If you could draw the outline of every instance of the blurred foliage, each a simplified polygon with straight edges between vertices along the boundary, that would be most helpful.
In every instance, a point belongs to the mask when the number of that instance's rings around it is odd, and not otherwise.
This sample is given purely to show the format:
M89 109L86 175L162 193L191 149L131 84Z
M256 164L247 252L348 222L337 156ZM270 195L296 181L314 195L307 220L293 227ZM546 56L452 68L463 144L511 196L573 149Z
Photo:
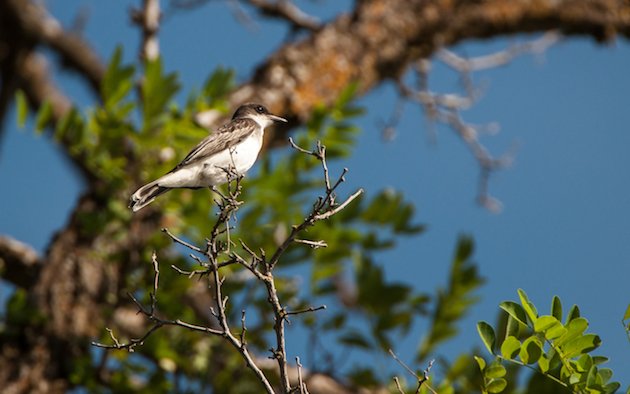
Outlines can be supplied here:
M386 189L368 192L332 218L318 223L301 236L325 241L328 247L315 249L305 244L294 244L284 254L274 274L280 298L290 311L326 303L327 310L292 317L311 338L302 359L307 369L326 372L355 386L391 386L391 375L398 369L386 352L401 343L420 340L414 363L419 367L439 354L439 346L458 334L458 323L478 300L475 291L484 283L473 260L473 239L463 235L457 243L446 284L434 292L427 290L436 282L429 275L397 283L386 278L382 253L395 247L398 238L419 236L425 228L415 218L415 208L398 190ZM84 234L107 234L118 240L128 238L132 216L126 206L129 195L136 187L165 173L209 132L193 120L196 113L210 109L229 116L226 96L234 86L234 71L217 68L198 91L191 92L182 108L175 101L181 87L176 73L166 72L160 59L144 64L144 69L124 63L121 47L112 56L102 85L102 104L89 109L73 109L57 123L53 135L97 177L96 188L107 208L80 218ZM600 342L593 334L583 335L585 321L575 309L563 326L560 322L558 305L553 315L538 317L529 300L521 305L504 303L510 335L503 335L499 344L491 326L479 323L483 341L492 353L501 348L498 359L488 362L465 352L452 363L440 359L440 374L433 377L419 392L431 392L429 387L443 393L517 391L506 375L516 376L515 368L503 367L502 360L518 360L524 364L538 363L542 372L570 383L571 387L613 388L609 370L600 367L603 360L586 354ZM73 361L72 384L91 392L195 392L203 390L224 393L259 392L259 384L236 353L219 338L181 329L161 329L133 353L93 351L91 358ZM243 182L243 201L231 234L232 241L242 239L252 250L272 253L296 224L301 222L323 189L322 169L317 159L288 147L264 155ZM171 264L189 270L199 266L156 228L155 235L135 252L148 264L131 266L124 256L102 254L105 261L126 266L121 292L129 291L148 304L153 275L150 254L157 249L161 267L158 307L162 315L197 324L209 324L210 313L203 317L188 301L197 282L168 269ZM319 141L326 147L331 180L335 183L345 159L353 154L360 131L353 122L364 110L353 102L356 86L349 86L331 107L317 107L308 123L292 135L297 145L308 150ZM264 289L240 268L230 265L222 270L227 279L222 290L229 295L228 311L233 327L240 327L241 310L246 310L248 346L263 357L269 354L273 320ZM163 212L162 225L190 242L202 245L216 218L211 193L206 190L178 190L167 193L147 209L159 209ZM20 311L25 295L16 290L4 319L37 319ZM344 361L351 350L370 359L386 357L385 368L366 362L344 367ZM42 133L50 123L52 109L46 104L33 116L35 129ZM27 101L22 92L16 98L19 125L26 125L29 115ZM105 364L109 371L107 386L99 374ZM100 342L111 341L103 326ZM418 327L429 324L422 337ZM416 381L407 384L415 390Z

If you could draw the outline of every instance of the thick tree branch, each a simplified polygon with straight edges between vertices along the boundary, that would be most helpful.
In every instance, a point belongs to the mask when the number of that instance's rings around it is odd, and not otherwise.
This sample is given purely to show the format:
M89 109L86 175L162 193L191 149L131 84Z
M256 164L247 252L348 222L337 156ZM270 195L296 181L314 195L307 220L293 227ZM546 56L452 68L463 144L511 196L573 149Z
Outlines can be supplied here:
M42 264L42 260L35 250L28 245L9 237L4 236L0 236L0 277L22 288L29 289L36 282Z
M133 10L131 16L133 22L139 26L142 30L141 58L149 61L156 60L160 55L158 36L159 24L161 16L160 5L159 0L143 0L143 6L141 10Z
M84 40L75 34L64 30L58 21L51 16L39 2L20 0L5 0L0 8L0 12L7 12L12 20L16 21L19 27L18 31L12 33L16 35L25 35L48 46L62 56L63 64L78 71L79 75L87 80L97 96L100 96L100 85L105 69L98 56Z
M506 35L557 30L563 34L589 36L599 41L614 39L618 35L630 38L630 3L613 0L551 0L506 2L502 0L471 1L379 0L359 1L352 15L343 15L301 41L285 45L259 66L251 80L237 89L230 98L234 105L248 101L264 101L272 110L290 119L290 123L278 132L266 134L268 147L272 143L284 143L288 129L306 121L315 105L332 103L349 84L355 82L359 84L360 93L366 93L378 84L403 74L415 60L432 57L439 49L472 39L489 38Z

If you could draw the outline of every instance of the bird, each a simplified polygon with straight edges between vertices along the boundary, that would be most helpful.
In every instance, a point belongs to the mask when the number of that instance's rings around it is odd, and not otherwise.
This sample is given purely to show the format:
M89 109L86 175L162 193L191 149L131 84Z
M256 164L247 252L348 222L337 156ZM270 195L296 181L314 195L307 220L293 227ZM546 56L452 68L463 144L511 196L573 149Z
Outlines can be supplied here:
M253 103L247 103L239 107L235 112L230 122L224 125L193 148L183 160L169 172L161 177L143 186L133 193L130 198L129 208L136 212L153 202L158 196L176 188L186 188L195 189L215 186L228 182L230 178L229 174L235 172L241 176L254 165L262 146L265 128L276 122L288 122L285 118L271 114L264 105Z

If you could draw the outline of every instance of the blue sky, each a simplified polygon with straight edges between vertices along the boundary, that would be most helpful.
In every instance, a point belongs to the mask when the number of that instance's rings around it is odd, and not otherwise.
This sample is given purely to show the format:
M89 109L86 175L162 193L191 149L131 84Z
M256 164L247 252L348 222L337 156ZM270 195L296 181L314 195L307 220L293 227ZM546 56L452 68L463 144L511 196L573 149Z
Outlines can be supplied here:
M428 231L418 237L401 240L398 249L378 256L389 278L409 282L429 291L444 283L457 235L469 232L477 243L475 258L487 282L480 292L482 300L461 325L461 335L440 350L450 357L480 344L474 324L479 320L494 322L500 301L517 298L516 289L524 288L542 312L548 310L552 295L560 296L566 307L577 303L591 324L590 329L604 339L599 354L609 355L617 379L627 382L630 375L630 344L620 321L630 300L630 113L628 109L630 45L625 41L596 46L591 40L571 38L550 48L541 59L524 56L505 67L476 74L475 80L487 86L483 99L464 115L472 123L499 122L501 134L482 138L493 153L498 154L518 145L514 166L491 177L490 191L505 204L501 214L492 214L475 204L478 167L460 140L448 129L438 128L436 144L430 140L425 121L416 106L408 104L394 141L384 143L376 124L389 116L397 98L391 86L381 86L360 101L369 111L358 123L364 129L356 154L343 165L349 168L348 192L360 186L372 194L385 187L400 189L417 207L417 220L428 225ZM52 233L63 226L82 186L51 142L27 129L17 130L13 115L5 123L7 128L0 152L0 182L6 190L0 194L0 234L8 234L43 251ZM184 85L182 98L218 65L233 67L243 81L260 61L281 44L285 33L282 23L259 21L253 29L238 24L225 2L213 2L195 11L176 13L165 20L161 34L161 50L168 69L179 71ZM48 1L52 13L67 25L83 5L91 15L84 34L105 60L119 42L125 45L127 60L135 59L139 34L128 21L129 2ZM522 37L469 43L453 49L468 56L493 52ZM61 73L57 78L77 102L88 106L94 98L71 76ZM306 9L327 17L350 6L350 1L303 2ZM434 87L456 88L456 75L438 67L431 76ZM420 326L404 345L413 348L423 334ZM9 288L0 285L0 294L6 295Z

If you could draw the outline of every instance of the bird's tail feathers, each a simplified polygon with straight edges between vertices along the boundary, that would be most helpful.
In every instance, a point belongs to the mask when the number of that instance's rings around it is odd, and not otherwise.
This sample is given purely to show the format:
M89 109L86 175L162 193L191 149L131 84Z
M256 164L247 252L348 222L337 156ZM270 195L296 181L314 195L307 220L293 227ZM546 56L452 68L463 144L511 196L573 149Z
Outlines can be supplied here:
M164 193L171 189L170 188L164 187L158 185L157 180L144 186L139 189L131 196L129 206L134 213L141 209L153 202L155 198Z

